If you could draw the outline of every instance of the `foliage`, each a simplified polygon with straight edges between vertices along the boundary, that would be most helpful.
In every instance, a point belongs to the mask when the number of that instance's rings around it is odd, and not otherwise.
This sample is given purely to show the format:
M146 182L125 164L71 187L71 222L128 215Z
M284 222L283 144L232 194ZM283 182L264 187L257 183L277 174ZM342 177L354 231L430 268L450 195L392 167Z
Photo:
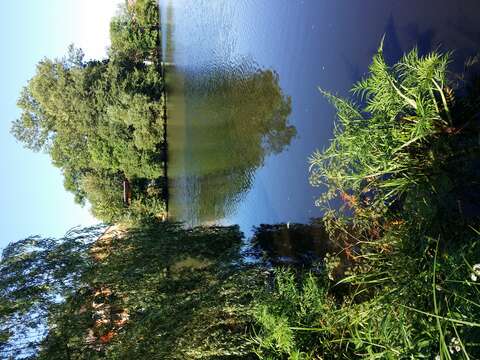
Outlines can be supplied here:
M142 61L150 56L153 52L158 51L157 47L160 27L159 20L159 13L156 1L146 0L137 0L131 5L125 4L120 14L111 21L110 28L110 33L112 45L111 48L111 57L116 58L129 58L138 61Z
M8 358L12 355L23 357L36 351L46 331L47 316L58 307L59 299L66 297L80 285L84 269L89 266L91 261L87 251L93 241L101 234L102 228L98 227L71 230L61 239L30 237L8 245L3 251L0 267L0 333L2 337L0 344L0 357Z
M84 60L82 51L71 46L67 57L55 60L44 59L38 63L36 73L23 90L17 103L22 111L20 118L13 123L11 133L29 149L48 152L54 165L63 171L65 188L75 194L76 201L83 204L87 199L91 204L94 215L107 222L138 216L133 209L129 209L121 202L123 189L122 183L125 179L131 182L157 180L163 176L165 156L163 125L161 117L162 107L163 80L158 70L159 56L159 42L158 11L156 1L146 0L124 8L117 17L112 20L112 45L109 58L105 60ZM135 32L135 41L127 43L117 34L115 29L128 34ZM161 197L152 199L145 194L134 194L137 198L149 201L166 201ZM152 217L160 215L166 210L164 205L157 213L147 213ZM122 48L127 45L138 50L135 54ZM146 60L151 61L153 65L144 64ZM116 24L122 23L121 30Z
M478 357L479 299L478 283L471 282L472 264L464 260L478 257L478 237L469 249L460 249L459 253L435 259L434 250L423 259L417 255L407 257L406 253L390 254L383 257L376 253L368 253L369 260L354 265L340 283L330 280L326 266L321 274L304 272L295 274L292 270L276 270L276 287L259 298L255 313L258 328L255 337L258 356L263 359L357 359L361 358L378 359L389 359L430 358L441 353L444 359ZM340 297L338 288L343 283L350 284L350 293Z
M245 265L240 255L242 236L237 226L184 229L180 224L156 222L125 229L112 227L99 239L92 242L93 231L83 247L77 246L81 239L74 233L70 233L58 242L48 238L49 249L34 255L41 259L34 268L25 259L31 255L23 245L24 241L13 244L5 251L1 264L2 274L15 274L5 277L1 284L2 298L11 301L10 312L3 314L16 338L28 333L32 323L24 323L21 333L15 333L20 320L12 311L30 313L43 309L37 316L44 328L31 351L38 349L36 359L94 359L98 358L131 359L248 359L255 358L248 332L251 325L250 308L253 300L264 285L264 277L258 268ZM0 343L0 352L4 358L13 353L15 349ZM75 264L60 271L59 263ZM46 285L44 277L53 272L53 276ZM56 290L69 283L66 289ZM120 315L128 320L122 323ZM37 243L48 240L38 239Z
M266 295L255 309L255 317L260 329L255 338L258 348L257 353L259 358L274 359L288 358L293 359L313 359L316 349L322 345L327 349L332 347L328 342L334 335L335 324L338 318L335 313L335 304L331 296L327 294L328 284L318 284L318 280L313 274L305 274L301 288L297 286L297 279L294 272L284 268L280 268L275 271L275 288L273 292ZM313 324L322 324L321 332L312 331L312 329L307 327Z
M360 103L338 98L326 92L321 91L336 107L338 120L331 145L324 151L313 154L310 159L310 180L313 186L326 186L326 192L317 202L325 211L325 224L333 241L348 245L340 252L350 260L340 280L328 275L337 262L329 258L315 283L308 277L302 284L321 293L321 305L305 312L311 302L291 273L278 273L276 289L261 301L257 312L259 354L264 358L312 359L320 358L419 359L423 358L466 359L479 358L480 318L479 287L475 264L480 261L479 256L478 158L479 152L477 118L480 101L477 81L471 85L448 81L449 54L432 53L422 57L414 50L407 54L393 67L384 62L381 46L370 67L370 75L352 88ZM347 288L347 292L339 292L339 287Z
M249 326L247 310L261 280L253 269L249 269L242 265L239 250L241 243L241 234L236 227L214 227L185 230L176 224L163 223L156 225L144 225L112 240L107 246L108 257L97 265L95 272L95 282L106 284L119 294L119 306L127 308L130 314L130 321L105 349L106 356L110 358L195 359L209 359L247 356L252 350L248 345L245 334Z
M323 92L337 109L338 122L332 143L323 153L317 152L310 157L310 180L313 186L327 185L328 189L318 203L326 203L335 196L344 199L345 205L340 211L348 216L348 209L355 209L354 221L356 226L367 228L380 217L386 222L397 220L395 208L401 208L413 218L418 215L428 225L443 214L449 217L458 207L458 200L466 207L472 206L462 185L475 183L474 176L478 176L472 168L478 154L478 145L475 127L475 111L468 111L469 107L479 108L480 100L478 96L455 99L454 92L447 80L448 53L444 55L433 53L421 58L415 49L403 57L400 62L391 68L384 62L381 47L370 68L371 76L356 85L353 90L366 104L360 109L353 103Z

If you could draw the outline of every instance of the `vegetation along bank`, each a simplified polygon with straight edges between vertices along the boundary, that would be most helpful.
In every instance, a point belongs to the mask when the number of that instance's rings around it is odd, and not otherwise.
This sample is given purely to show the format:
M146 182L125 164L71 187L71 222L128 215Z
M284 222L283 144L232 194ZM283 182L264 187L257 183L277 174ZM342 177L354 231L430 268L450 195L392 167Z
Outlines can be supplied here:
M23 115L12 126L12 134L29 149L47 151L64 176L65 186L80 203L89 202L95 215L106 223L118 224L105 232L106 225L71 231L60 239L31 237L11 244L4 250L0 264L0 355L7 358L70 359L465 359L480 359L480 205L479 140L480 86L477 57L467 60L462 75L448 71L452 55L436 52L421 56L413 49L392 66L385 62L381 45L372 62L368 76L353 87L351 99L342 99L322 89L321 93L338 111L334 136L328 148L310 155L309 183L323 190L318 202L324 217L309 224L265 224L256 228L252 241L246 245L238 226L188 228L165 219L167 209L165 95L159 50L160 33L158 7L154 0L139 0L127 3L111 24L111 46L107 60L84 60L81 50L71 47L65 59L43 59L18 100Z

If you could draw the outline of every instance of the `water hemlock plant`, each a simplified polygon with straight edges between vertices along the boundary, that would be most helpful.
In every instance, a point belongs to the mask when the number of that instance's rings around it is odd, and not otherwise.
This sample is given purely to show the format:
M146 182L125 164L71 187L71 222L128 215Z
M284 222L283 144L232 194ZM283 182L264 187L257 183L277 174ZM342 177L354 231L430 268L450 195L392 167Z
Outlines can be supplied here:
M267 359L480 359L480 283L476 274L480 262L479 139L480 83L477 76L456 76L448 71L451 54L434 52L421 57L416 49L406 54L392 67L383 60L382 44L374 57L367 77L352 88L353 100L339 98L324 90L319 90L336 107L337 115L333 140L328 148L314 153L309 159L311 184L326 189L316 203L324 210L324 222L332 240L343 245L342 251L329 256L314 277L310 273L277 272L275 289L259 300L255 313L258 325L255 337L259 358Z

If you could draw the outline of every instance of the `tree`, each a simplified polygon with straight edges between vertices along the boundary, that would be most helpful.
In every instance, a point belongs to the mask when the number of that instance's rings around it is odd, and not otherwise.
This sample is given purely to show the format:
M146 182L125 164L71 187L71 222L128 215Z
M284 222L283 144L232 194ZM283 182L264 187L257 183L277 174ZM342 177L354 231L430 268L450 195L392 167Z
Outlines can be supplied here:
M4 358L16 353L19 358L28 351L34 358L47 359L147 358L152 359L207 359L231 357L245 359L253 358L253 344L248 342L248 330L251 325L250 304L265 281L260 268L243 263L240 253L243 238L238 226L185 229L181 225L163 222L146 224L128 229L111 227L99 238L102 228L98 227L71 231L59 240L35 237L11 244L4 250L1 266L0 292L2 300L2 332L10 335L11 340L23 338L36 331L33 343L19 350L18 343L6 341L0 343L0 353Z
M125 53L120 47L132 45L137 51L154 53L158 50L159 30L152 29L158 25L158 10L155 1L136 1L134 8L126 7L112 22L113 30L122 24L121 32L136 33L135 42L129 45L124 37L115 38L118 34L112 30L112 38L111 58L101 61L93 60L85 61L82 50L70 46L66 57L62 59L44 59L38 63L36 73L23 90L17 104L23 113L12 125L11 133L29 149L48 152L54 165L60 168L64 176L64 187L73 193L77 202L83 204L88 200L92 204L95 214L105 221L116 221L126 217L131 218L136 209L141 210L142 216L158 216L165 212L165 192L160 192L155 200L144 194L137 194L136 208L128 209L119 202L123 180L136 181L160 179L163 175L165 144L161 117L162 107L163 81L156 67L143 64L144 58ZM164 203L150 212L145 211L147 202Z
M3 250L0 266L0 333L2 337L0 344L0 353L2 358L8 358L12 355L20 357L33 354L38 350L43 337L48 333L48 316L56 312L60 305L61 300L71 295L79 286L82 276L91 263L88 251L90 244L102 233L102 227L97 226L81 229L73 229L60 239L32 237L10 244Z
M131 4L127 4L121 8L120 14L111 21L110 28L110 35L112 44L110 54L112 58L127 58L135 62L142 62L145 60L155 58L156 56L155 52L159 51L158 47L159 41L159 14L157 5L155 1L147 0L139 0Z

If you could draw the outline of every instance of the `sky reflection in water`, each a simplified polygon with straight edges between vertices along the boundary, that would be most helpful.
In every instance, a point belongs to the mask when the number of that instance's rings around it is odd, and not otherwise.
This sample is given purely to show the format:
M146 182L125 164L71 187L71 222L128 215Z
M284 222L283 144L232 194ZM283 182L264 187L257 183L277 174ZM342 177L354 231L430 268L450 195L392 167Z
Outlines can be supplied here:
M364 75L381 38L385 34L385 56L392 63L413 46L418 46L421 53L437 48L454 50L459 63L476 52L480 36L475 15L480 7L477 1L452 2L448 0L415 1L411 0L386 2L381 0L349 1L257 0L231 1L187 0L178 2L161 0L165 60L175 63L175 72L170 69L169 110L169 131L171 192L170 209L173 216L191 225L201 223L238 223L248 235L253 225L280 222L307 222L309 218L321 216L313 201L322 191L309 186L307 157L316 149L325 147L332 135L334 111L318 92L318 86L345 96L352 85Z

